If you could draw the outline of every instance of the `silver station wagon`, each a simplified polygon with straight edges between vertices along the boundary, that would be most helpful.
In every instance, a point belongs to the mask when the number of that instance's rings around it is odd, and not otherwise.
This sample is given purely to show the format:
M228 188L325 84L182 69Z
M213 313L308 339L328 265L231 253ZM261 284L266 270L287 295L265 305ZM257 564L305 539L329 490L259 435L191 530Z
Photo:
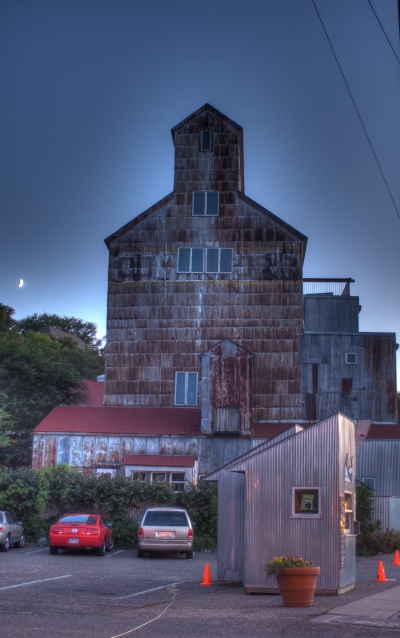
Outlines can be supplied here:
M186 510L182 508L170 507L154 507L147 510L141 522L138 532L138 557L144 557L147 552L174 552L185 553L187 559L193 558L193 542L194 538L193 527L188 514Z

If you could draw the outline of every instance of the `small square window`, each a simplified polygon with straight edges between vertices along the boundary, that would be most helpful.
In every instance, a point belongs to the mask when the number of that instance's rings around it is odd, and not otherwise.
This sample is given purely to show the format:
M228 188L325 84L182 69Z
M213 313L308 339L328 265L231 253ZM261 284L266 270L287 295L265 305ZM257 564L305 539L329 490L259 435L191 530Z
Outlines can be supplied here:
M192 211L194 216L218 216L219 208L219 193L215 191L197 191L193 193L193 204Z
M357 364L357 353L351 352L346 352L345 355L345 360L346 364L353 364L351 365Z
M317 516L320 514L319 493L319 488L313 488L306 487L302 488L293 488L293 501L292 514L295 516Z
M200 132L200 149L203 151L211 151L212 149L212 132L209 130L204 130Z

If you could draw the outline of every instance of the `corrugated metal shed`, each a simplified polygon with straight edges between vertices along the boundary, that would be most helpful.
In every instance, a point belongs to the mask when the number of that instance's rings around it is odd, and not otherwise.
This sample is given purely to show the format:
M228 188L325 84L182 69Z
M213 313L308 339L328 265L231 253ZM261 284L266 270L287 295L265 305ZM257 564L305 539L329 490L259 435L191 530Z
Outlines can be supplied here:
M356 449L354 423L340 413L271 446L261 446L230 465L225 471L243 473L246 481L232 485L238 500L230 512L227 505L226 519L236 521L241 508L241 498L244 498L243 511L244 526L243 535L243 555L238 541L236 563L232 569L232 561L226 566L227 547L218 548L219 575L229 580L239 578L243 569L245 589L249 592L277 592L276 580L266 575L264 568L267 561L275 555L298 554L322 568L316 591L321 594L341 593L355 586L355 537L353 533ZM310 502L318 498L317 508L311 516L307 509L296 511L298 495L308 498Z

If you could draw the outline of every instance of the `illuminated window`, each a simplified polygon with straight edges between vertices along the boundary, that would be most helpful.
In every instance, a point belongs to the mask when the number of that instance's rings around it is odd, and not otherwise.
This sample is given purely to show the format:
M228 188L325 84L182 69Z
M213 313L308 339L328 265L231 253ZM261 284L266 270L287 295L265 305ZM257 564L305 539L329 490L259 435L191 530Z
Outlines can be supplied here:
M193 193L193 203L192 212L194 216L218 216L219 202L219 193L214 191L198 191Z
M292 516L302 516L307 517L318 516L320 515L319 488L303 487L298 488L293 488L292 511Z
M345 531L349 533L352 531L353 513L353 497L352 493L345 492L344 496L345 518Z
M175 405L197 405L197 382L198 376L196 372L176 372L175 383Z

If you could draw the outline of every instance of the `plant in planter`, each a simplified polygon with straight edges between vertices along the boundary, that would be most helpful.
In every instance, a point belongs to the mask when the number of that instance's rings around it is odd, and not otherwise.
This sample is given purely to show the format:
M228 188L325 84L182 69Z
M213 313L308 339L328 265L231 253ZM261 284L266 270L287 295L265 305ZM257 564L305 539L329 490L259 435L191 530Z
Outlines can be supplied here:
M313 602L317 576L320 572L320 567L314 567L311 562L307 561L301 557L291 555L287 556L276 556L267 563L265 567L266 571L269 576L274 575L277 580L279 589L283 600L284 606L311 606Z

